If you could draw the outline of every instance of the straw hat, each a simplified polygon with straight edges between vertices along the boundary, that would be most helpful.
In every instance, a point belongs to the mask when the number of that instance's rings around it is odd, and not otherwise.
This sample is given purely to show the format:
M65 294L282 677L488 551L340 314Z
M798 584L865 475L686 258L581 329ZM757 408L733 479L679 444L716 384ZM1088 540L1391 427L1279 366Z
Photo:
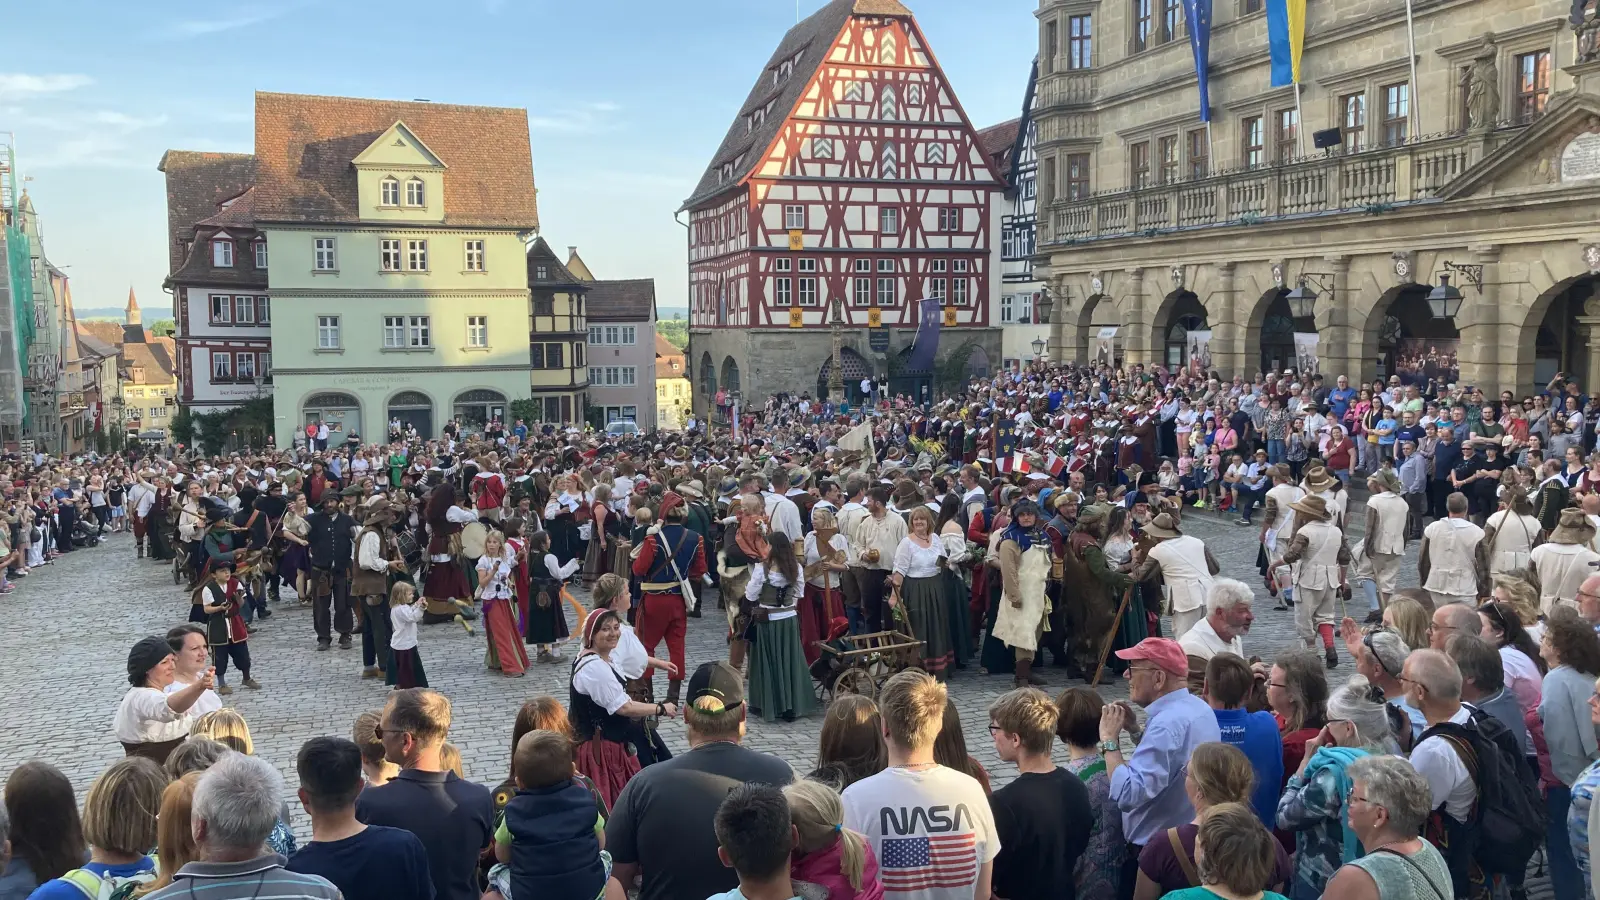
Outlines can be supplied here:
M1141 528L1141 534L1162 540L1172 539L1181 536L1182 533L1177 523L1169 513L1161 513L1155 517Z
M1596 528L1580 508L1562 509L1558 526L1548 536L1548 542L1558 544L1586 545L1595 537Z
M1323 467L1316 467L1307 471L1306 476L1306 487L1309 491L1318 492L1332 488L1338 480Z
M1331 514L1328 510L1325 500L1321 496L1311 495L1298 501L1290 503L1289 507L1297 512L1317 521L1327 521L1331 519Z

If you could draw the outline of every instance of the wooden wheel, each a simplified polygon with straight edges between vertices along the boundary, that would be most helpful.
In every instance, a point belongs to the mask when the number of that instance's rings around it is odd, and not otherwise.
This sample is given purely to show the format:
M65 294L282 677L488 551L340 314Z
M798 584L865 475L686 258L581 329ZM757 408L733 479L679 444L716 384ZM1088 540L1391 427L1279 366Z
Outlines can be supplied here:
M835 698L848 694L855 694L871 699L876 699L877 685L871 674L862 668L853 667L839 674L834 683L833 693Z

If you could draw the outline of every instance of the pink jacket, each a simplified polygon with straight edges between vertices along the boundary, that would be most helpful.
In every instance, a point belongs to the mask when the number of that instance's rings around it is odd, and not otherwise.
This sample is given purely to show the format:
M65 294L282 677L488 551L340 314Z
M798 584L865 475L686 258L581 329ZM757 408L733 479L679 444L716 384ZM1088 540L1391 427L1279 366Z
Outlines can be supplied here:
M830 847L803 856L796 854L791 861L791 879L820 885L828 889L828 900L882 900L884 893L878 877L878 865L870 843L866 843L862 879L862 888L858 891L852 888L847 878L841 871L842 844L836 839Z

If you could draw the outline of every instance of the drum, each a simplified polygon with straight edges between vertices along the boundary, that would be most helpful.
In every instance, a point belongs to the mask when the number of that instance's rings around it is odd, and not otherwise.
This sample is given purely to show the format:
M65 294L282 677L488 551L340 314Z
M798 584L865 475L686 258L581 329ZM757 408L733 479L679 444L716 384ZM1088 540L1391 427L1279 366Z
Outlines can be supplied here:
M395 544L401 559L403 559L408 569L413 571L421 565L423 557L423 551L414 533L408 529L395 534Z
M484 553L488 528L482 522L471 522L464 526L460 534L462 555L474 560L480 558Z

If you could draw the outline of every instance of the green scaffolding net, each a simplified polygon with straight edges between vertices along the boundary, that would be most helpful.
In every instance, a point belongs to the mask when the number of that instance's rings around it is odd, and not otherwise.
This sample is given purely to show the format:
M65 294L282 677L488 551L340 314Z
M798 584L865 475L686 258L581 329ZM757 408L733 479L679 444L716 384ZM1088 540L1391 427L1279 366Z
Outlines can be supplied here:
M28 374L28 352L34 338L36 325L34 312L30 240L21 228L7 225L3 230L9 293L13 346L12 351L19 381ZM21 391L17 400L26 432L29 422L28 400L26 391Z

